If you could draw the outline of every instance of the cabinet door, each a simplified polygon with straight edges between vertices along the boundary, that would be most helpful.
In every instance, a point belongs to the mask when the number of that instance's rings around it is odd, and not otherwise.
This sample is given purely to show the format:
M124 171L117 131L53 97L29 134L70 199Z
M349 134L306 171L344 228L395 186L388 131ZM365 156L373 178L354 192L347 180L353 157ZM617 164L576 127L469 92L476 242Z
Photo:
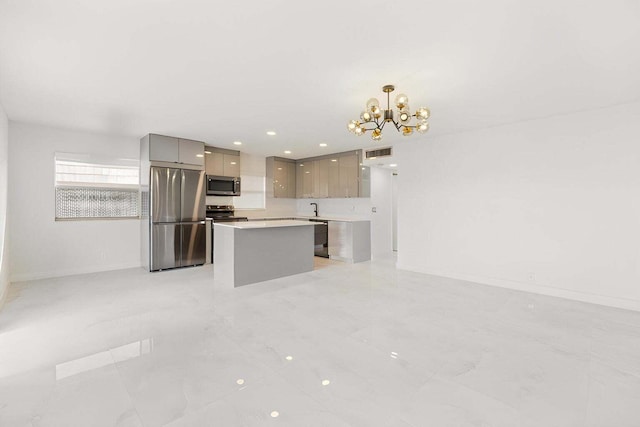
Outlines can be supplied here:
M296 198L303 198L303 184L304 164L301 162L300 162L295 163L296 186Z
M160 161L178 163L179 161L179 156L178 139L176 138L166 136L151 134L149 138L149 161Z
M210 152L209 154L205 154L206 158L205 168L207 176L208 175L224 176L223 159L223 154L218 152Z
M314 183L315 167L316 165L314 161L305 162L305 168L303 180L304 186L303 185L305 198L312 198L315 196L314 191Z
M358 197L358 176L359 168L358 157L356 153L342 156L339 158L340 172L340 190L342 194L340 197Z
M314 197L321 198L325 198L329 197L329 177L330 159L321 159L315 161L314 191Z
M223 176L232 177L240 177L240 155L224 154L222 155L223 161Z
M221 175L221 173L216 173L222 171L222 156L208 150L205 150L205 170L207 175Z
M313 197L313 161L306 161L297 163L297 170L296 174L297 178L296 187L296 196L299 198L309 198Z
M292 198L296 198L296 163L290 162L285 162L287 171L288 187L287 195L284 197Z
M339 159L337 156L329 159L328 192L328 197L333 198L344 197L342 192L340 190L340 170Z
M287 188L288 182L287 178L288 172L284 162L274 160L273 165L273 197L287 197Z
M204 143L197 141L184 139L180 139L178 144L179 150L179 161L180 163L204 166Z

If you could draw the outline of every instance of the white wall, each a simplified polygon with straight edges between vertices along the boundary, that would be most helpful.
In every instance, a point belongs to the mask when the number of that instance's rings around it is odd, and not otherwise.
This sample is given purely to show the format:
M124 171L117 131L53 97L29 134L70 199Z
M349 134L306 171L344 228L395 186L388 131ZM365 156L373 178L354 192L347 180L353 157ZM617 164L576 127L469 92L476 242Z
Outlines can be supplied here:
M334 217L367 219L371 220L371 242L372 258L388 256L392 253L392 172L387 169L371 167L371 198L332 198L310 199L297 199L297 215L312 216L315 208L309 204L313 202L318 203L319 217ZM372 212L372 207L376 207L376 213Z
M9 283L10 276L9 255L9 241L8 232L9 230L7 217L8 209L7 199L8 187L8 148L9 144L8 125L8 118L0 104L0 308L5 299Z
M139 158L139 139L71 131L33 125L11 122L9 128L9 158L10 166L9 211L11 222L11 279L16 281L133 267L140 266L140 230L139 220L105 220L55 221L54 152L90 153L112 157Z
M425 138L414 144L396 146L399 166L399 242L398 264L400 268L632 309L640 309L640 102L608 108L435 138Z

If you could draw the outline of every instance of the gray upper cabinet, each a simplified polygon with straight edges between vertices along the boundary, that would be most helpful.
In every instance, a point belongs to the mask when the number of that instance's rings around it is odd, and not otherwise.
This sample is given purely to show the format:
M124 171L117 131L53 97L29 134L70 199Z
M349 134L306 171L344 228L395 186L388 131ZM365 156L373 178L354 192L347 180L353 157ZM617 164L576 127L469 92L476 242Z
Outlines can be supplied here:
M310 198L314 197L314 185L315 163L311 158L304 161L300 161L297 163L296 180L296 197L301 198Z
M238 177L240 176L240 154L223 154L223 176Z
M329 196L327 197L333 198L342 197L340 189L340 172L339 155L334 155L329 160L329 169L328 184Z
M185 139L179 139L178 149L179 153L179 163L189 164L203 166L205 161L204 156L204 143L197 141Z
M292 160L288 159L273 157L268 157L266 160L267 189L268 193L273 187L273 198L296 198L296 162Z
M179 157L179 146L178 141L180 139L161 135L149 134L149 161L161 161L174 163L178 163Z
M339 167L340 171L339 175L340 189L341 194L337 197L359 197L359 186L358 184L360 175L359 156L355 153L344 155L339 158Z
M269 194L273 183L273 197L320 198L335 198L370 197L368 167L362 166L361 150L352 151L294 161L289 159L270 157L266 160L267 190Z
M212 175L232 177L240 177L240 151L223 149L211 147L207 147L205 155L205 169L207 175Z
M204 166L204 143L197 141L154 134L149 134L149 160L154 161Z
M210 147L207 147L205 151L205 170L207 175L214 175L223 176L223 154L211 151Z
M326 158L314 160L315 165L314 188L314 197L319 198L329 198L329 186L330 164L330 159Z

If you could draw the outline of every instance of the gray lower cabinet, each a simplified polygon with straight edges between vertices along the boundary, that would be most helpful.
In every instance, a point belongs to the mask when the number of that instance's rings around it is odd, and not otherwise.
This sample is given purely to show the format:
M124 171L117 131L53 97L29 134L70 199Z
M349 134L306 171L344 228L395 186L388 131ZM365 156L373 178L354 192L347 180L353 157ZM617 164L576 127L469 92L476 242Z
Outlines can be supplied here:
M360 221L346 221L328 220L328 253L330 258L342 261L354 263L371 260L370 221L366 220Z

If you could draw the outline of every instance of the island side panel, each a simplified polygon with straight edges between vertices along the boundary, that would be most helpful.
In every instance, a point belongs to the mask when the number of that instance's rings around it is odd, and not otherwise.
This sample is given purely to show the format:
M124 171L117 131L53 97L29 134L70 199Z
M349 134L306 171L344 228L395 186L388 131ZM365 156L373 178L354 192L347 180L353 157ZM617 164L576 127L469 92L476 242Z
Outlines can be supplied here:
M314 226L306 226L242 229L235 229L235 260L234 285L239 286L310 271L314 269Z
M371 236L370 221L360 221L352 223L353 241L353 263L368 261L371 259Z
M235 279L234 276L234 265L235 261L234 246L234 233L235 229L229 227L219 226L214 223L214 237L213 241L214 255L214 282L225 287L233 288Z

